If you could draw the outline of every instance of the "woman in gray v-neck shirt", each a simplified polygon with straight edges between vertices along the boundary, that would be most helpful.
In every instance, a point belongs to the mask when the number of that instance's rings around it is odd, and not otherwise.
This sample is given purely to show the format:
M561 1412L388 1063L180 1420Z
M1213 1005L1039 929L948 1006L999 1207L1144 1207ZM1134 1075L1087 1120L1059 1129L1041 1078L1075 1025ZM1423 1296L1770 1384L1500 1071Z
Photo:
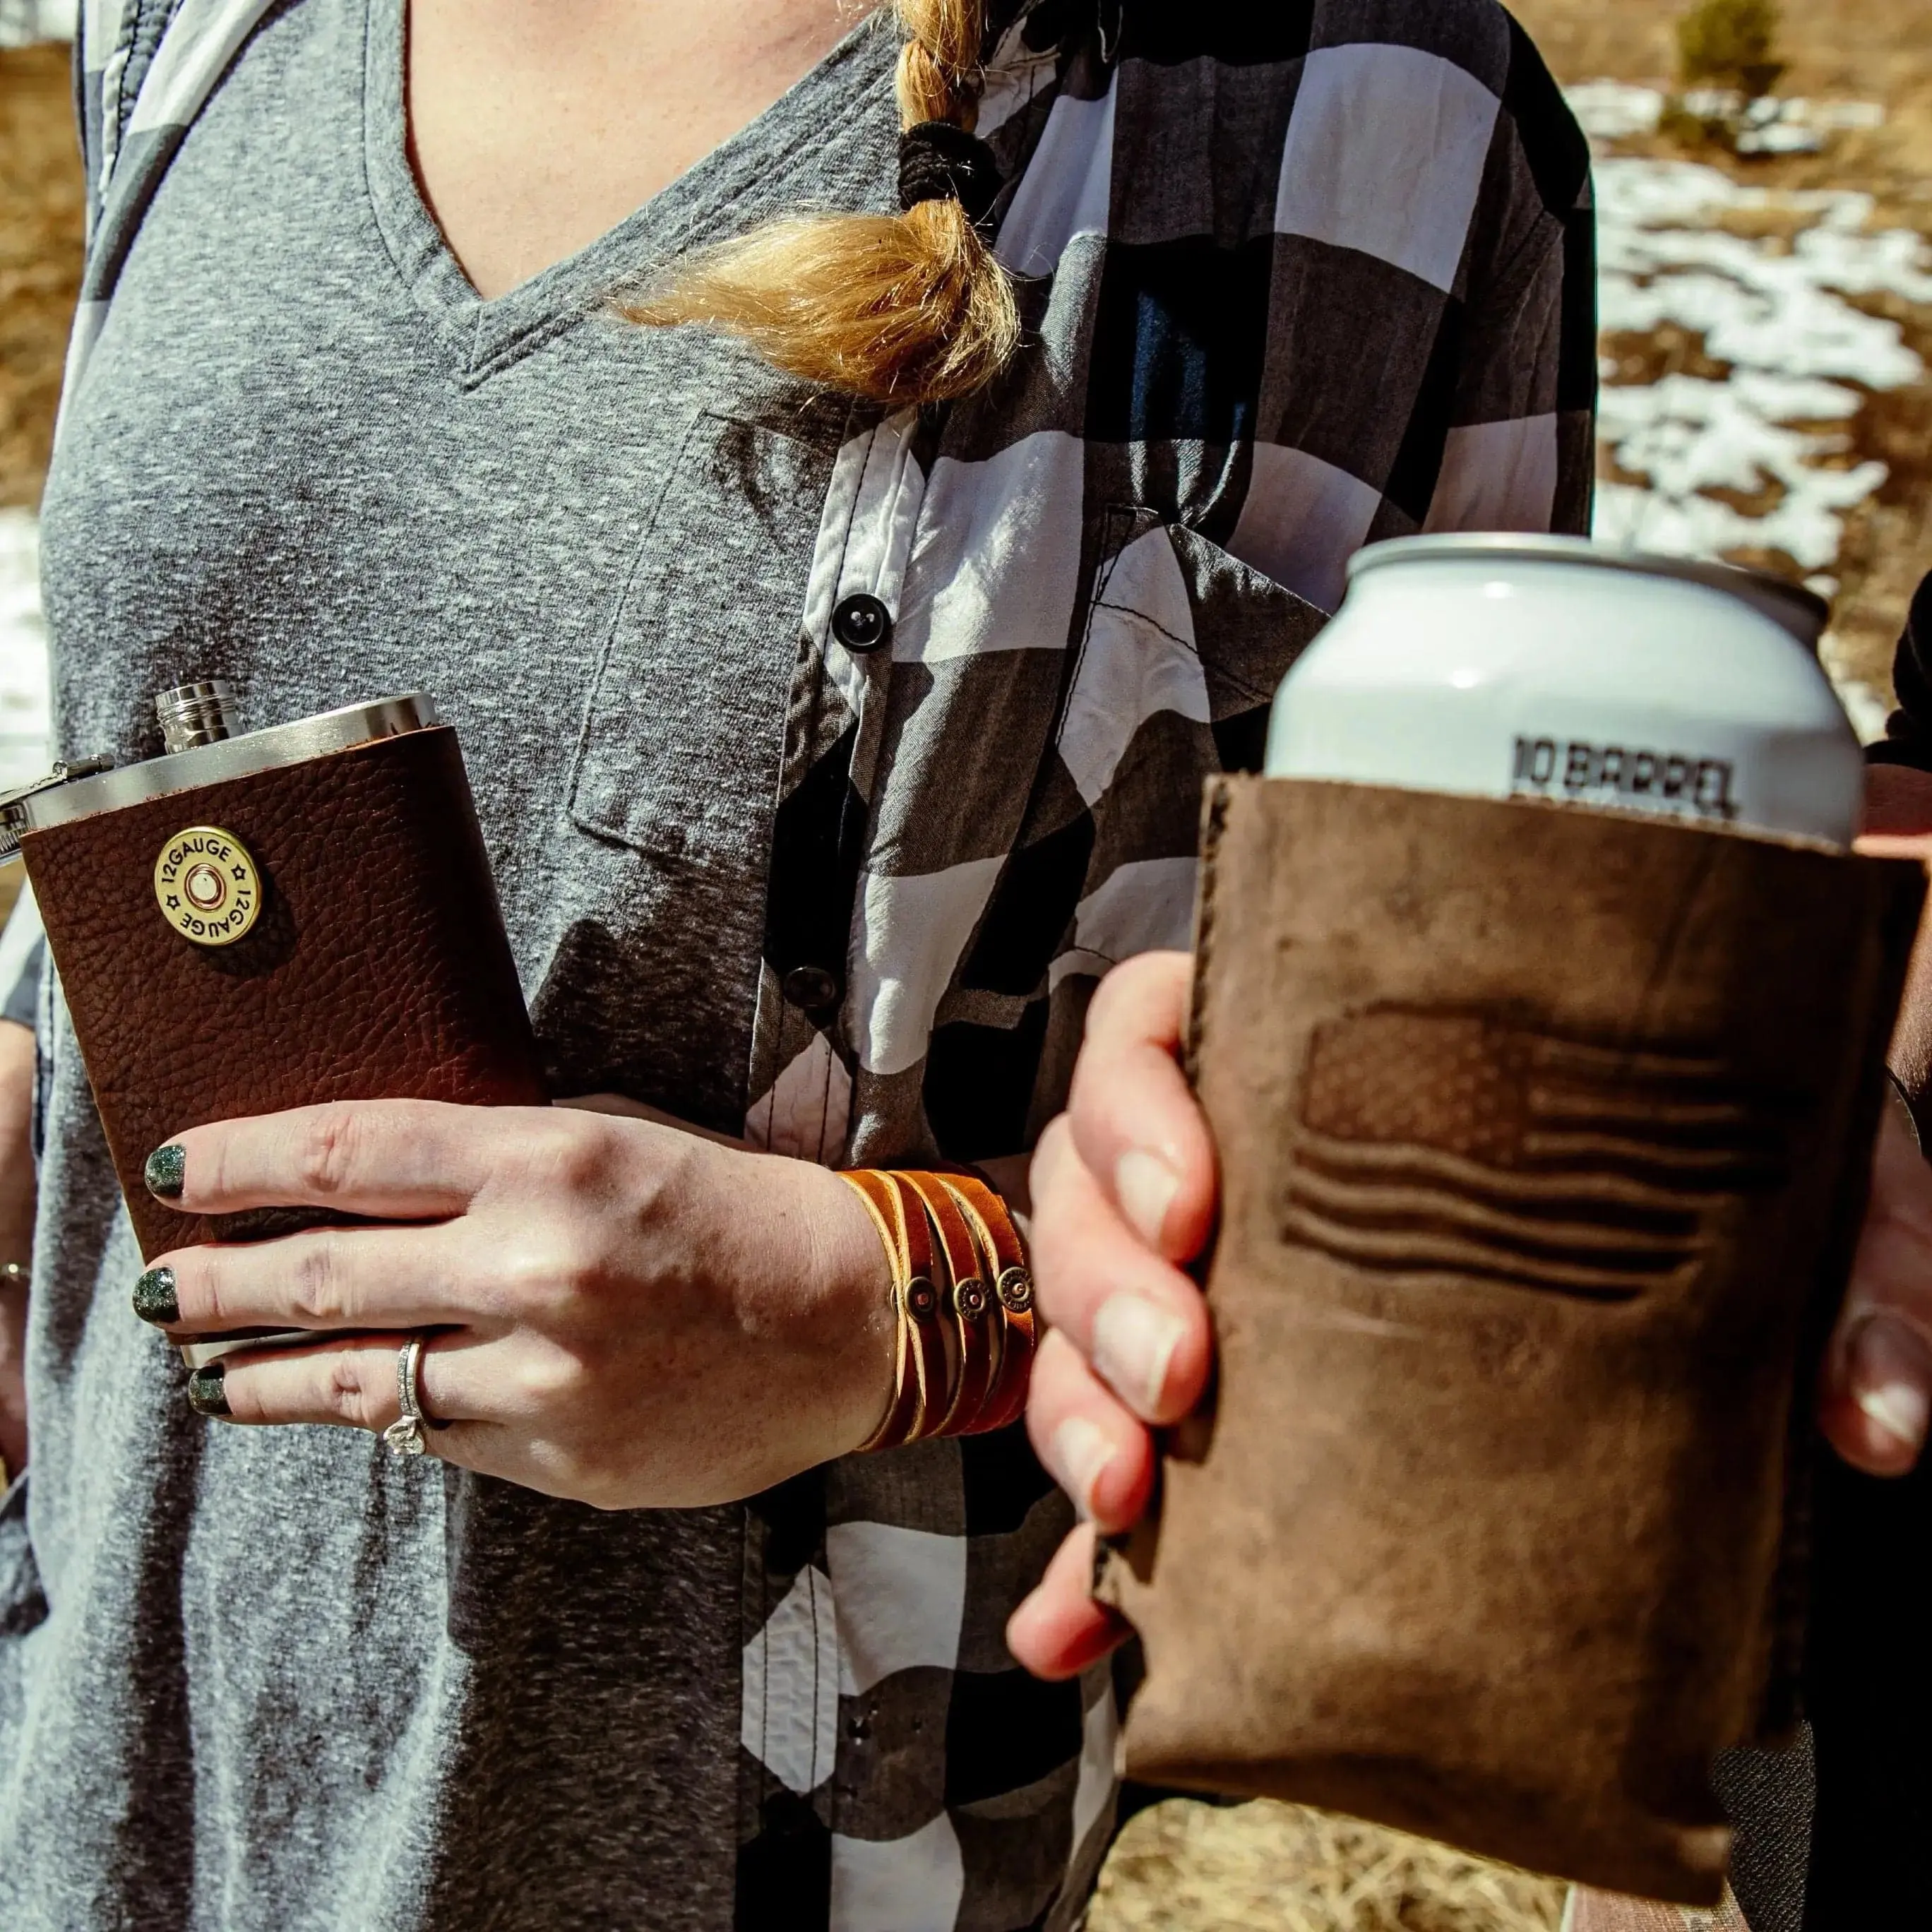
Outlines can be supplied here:
M731 1131L741 1124L789 662L675 664L636 728L623 775L668 824L700 774L707 793L700 862L678 864L574 828L565 804L587 680L608 649L648 646L632 617L640 531L674 482L695 412L727 396L739 416L796 412L788 387L718 338L640 330L599 312L607 290L634 265L797 200L860 204L891 178L891 44L866 37L617 228L494 302L479 302L424 207L406 158L399 0L308 0L259 32L194 128L149 212L45 502L47 608L58 645L59 737L140 755L145 694L204 670L235 676L253 722L286 720L382 691L428 687L459 723L511 932L559 1092L619 1090ZM33 1706L38 1786L10 1798L10 1842L32 1848L36 1880L6 1857L11 1925L724 1925L731 1922L738 1784L742 1510L604 1513L376 1456L358 1433L209 1428L188 1412L161 1338L123 1318L138 1262L115 1202L77 1059L56 1052L42 1185L46 1244L36 1300L93 1310L61 1400L35 1405L36 1556L55 1616L30 1639L72 1694ZM809 526L748 574L725 548L715 559L716 646L752 623L791 630ZM619 1898L652 1901L644 1916L613 1922Z

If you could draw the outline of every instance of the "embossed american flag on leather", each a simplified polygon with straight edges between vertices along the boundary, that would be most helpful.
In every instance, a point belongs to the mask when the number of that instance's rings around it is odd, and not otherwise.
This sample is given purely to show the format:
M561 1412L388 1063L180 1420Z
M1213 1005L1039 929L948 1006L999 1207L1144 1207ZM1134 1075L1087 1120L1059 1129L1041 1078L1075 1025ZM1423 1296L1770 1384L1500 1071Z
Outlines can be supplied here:
M1680 1277L1698 1263L1711 1214L1738 1196L1777 1186L1784 1162L1785 1103L1742 1084L1712 1054L1624 1048L1565 1038L1508 1016L1381 1006L1339 1018L1316 1029L1307 1054L1280 1211L1288 1238L1371 1270L1451 1272L1603 1298L1631 1298Z

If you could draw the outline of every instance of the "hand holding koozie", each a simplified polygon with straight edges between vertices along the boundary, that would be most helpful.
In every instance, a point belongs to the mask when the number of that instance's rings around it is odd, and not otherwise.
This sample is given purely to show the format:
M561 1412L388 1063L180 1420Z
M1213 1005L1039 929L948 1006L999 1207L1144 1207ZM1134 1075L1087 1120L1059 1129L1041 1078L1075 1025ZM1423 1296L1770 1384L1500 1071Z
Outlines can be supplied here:
M1126 1769L1150 1782L1282 1796L1357 1814L1612 1889L1707 1903L1720 1894L1730 1837L1708 1783L1712 1756L1787 1724L1804 1600L1804 1479L1812 1381L1861 1223L1888 1036L1924 885L1918 866L1852 856L1860 776L1856 746L1806 644L1822 613L1801 593L1700 566L1645 572L1581 547L1493 542L1366 553L1349 608L1284 684L1267 776L1210 786L1202 860L1189 1066L1221 1162L1221 1225L1206 1282L1219 1366L1208 1408L1172 1432L1154 1510L1104 1565L1099 1592L1141 1634L1145 1667L1126 1720Z

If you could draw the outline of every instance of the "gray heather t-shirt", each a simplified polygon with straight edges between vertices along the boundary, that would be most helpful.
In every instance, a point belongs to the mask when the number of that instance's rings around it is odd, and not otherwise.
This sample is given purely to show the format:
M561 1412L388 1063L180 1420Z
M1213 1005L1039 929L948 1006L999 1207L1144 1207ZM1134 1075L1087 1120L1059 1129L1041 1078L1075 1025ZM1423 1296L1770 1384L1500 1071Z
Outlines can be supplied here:
M764 479L679 459L706 407L830 451L842 430L736 349L693 332L643 332L609 313L608 292L624 273L784 208L874 205L892 178L891 38L861 34L746 130L590 248L496 301L478 302L422 205L406 159L401 86L402 0L310 0L270 20L192 129L141 232L50 484L44 532L62 747L153 755L151 693L194 677L229 676L258 725L395 691L427 688L460 730L523 978L560 1093L612 1088L715 1126L742 1122L774 793L816 501L763 502ZM70 1035L59 1030L51 1070L32 1343L34 1546L17 1494L0 1525L0 1845L32 1849L0 1870L0 1921L14 1932L49 1928L718 1928L732 1918L743 1534L740 1510L602 1514L423 1462L396 1463L359 1432L209 1426L186 1410L178 1358L128 1306L139 1266ZM621 740L585 740L586 694L613 664L661 668ZM710 530L720 551L680 548L676 533Z

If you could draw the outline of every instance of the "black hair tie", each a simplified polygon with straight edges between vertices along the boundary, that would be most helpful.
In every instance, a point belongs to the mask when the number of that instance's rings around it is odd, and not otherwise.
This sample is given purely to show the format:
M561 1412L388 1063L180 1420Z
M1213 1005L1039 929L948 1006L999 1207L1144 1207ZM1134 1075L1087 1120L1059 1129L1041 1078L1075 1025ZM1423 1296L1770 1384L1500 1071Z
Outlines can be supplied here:
M984 224L1004 183L992 149L976 136L949 122L927 120L902 133L899 143L899 200L902 209L909 209L922 201L956 200L975 226Z

